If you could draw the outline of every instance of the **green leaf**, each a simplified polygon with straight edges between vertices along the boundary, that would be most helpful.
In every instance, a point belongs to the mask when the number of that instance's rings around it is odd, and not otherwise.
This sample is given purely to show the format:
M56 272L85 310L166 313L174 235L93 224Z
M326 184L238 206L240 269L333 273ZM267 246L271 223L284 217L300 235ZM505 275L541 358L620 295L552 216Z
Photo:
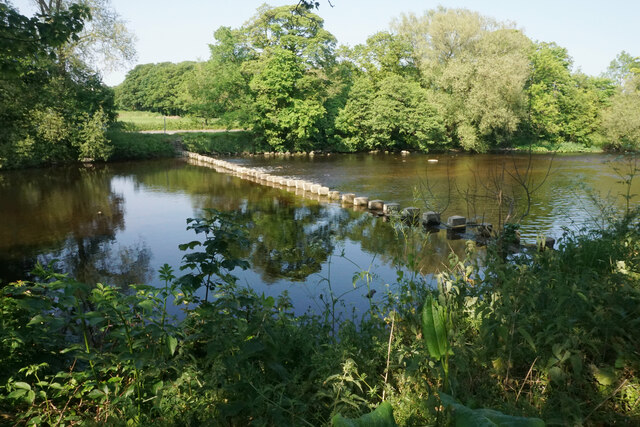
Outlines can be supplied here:
M41 315L39 314L35 316L28 322L27 326L29 326L42 324L47 320Z
M425 301L422 312L422 328L424 339L431 357L437 360L441 359L449 352L449 345L447 336L446 319L445 310L430 294Z
M92 400L100 400L106 397L105 393L99 389L95 388L94 389L90 391L87 395L87 399L88 398Z
M26 394L28 390L23 389L19 389L10 393L8 396L9 399L16 399L20 398Z
M12 385L14 385L14 387L18 389L31 390L31 386L27 383L23 382L16 382Z
M531 348L535 351L536 351L536 347L534 341L532 337L524 328L520 327L517 329L527 342Z
M507 415L495 410L489 409L472 409L458 402L452 397L440 391L439 396L445 407L452 409L456 427L478 426L479 427L487 426L494 427L545 427L544 421L538 418L532 418L513 416Z
M349 419L344 417L340 414L336 414L332 419L332 427L396 427L397 425L393 416L393 408L389 402L382 402L373 412L364 415L356 419Z
M598 383L604 386L610 386L614 384L617 380L617 376L613 367L598 368L593 365L593 374L596 379Z
M173 336L167 336L167 342L166 340L168 350L170 355L174 355L178 342L177 338Z
M151 300L144 300L139 303L138 304L139 307L146 311L150 312L154 310L155 306L154 302Z

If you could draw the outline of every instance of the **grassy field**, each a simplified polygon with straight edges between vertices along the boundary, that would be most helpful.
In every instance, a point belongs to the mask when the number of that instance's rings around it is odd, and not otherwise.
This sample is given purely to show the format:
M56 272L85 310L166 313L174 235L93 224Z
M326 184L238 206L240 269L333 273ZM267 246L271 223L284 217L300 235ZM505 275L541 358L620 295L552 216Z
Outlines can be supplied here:
M217 120L208 120L207 124L203 119L195 118L172 116L164 116L158 113L135 111L124 111L118 111L118 120L122 125L124 131L132 131L165 130L165 117L166 119L166 130L190 130L213 129L218 129L225 128L217 124Z

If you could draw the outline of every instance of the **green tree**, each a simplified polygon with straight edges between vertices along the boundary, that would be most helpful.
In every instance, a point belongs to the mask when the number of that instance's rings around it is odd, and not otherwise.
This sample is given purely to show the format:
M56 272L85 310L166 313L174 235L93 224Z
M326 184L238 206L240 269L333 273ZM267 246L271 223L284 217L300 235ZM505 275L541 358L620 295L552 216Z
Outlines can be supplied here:
M634 57L630 54L628 52L622 51L610 64L605 75L615 81L619 86L623 88L633 80L640 76L640 57ZM636 84L636 90L640 85Z
M185 82L184 102L188 107L190 113L206 119L213 118L220 118L222 122L229 125L244 124L250 119L252 99L249 88L249 75L242 68L242 64L255 57L255 53L244 42L244 36L240 30L235 30L228 27L221 27L213 34L216 42L210 45L211 56L207 62L196 65L194 71Z
M40 14L32 18L24 17L8 5L0 5L1 39L5 48L0 55L0 61L7 72L0 81L0 114L3 124L0 134L0 167L32 166L73 161L80 157L74 144L86 116L92 117L98 110L102 110L108 121L114 117L112 91L104 86L97 75L86 67L81 61L66 62L60 51L68 42L77 40L85 20L91 16L86 6L72 5L68 8L55 9L49 14Z
M517 30L506 24L499 24L490 19L465 9L448 9L440 7L419 17L413 14L404 15L393 24L400 36L409 41L413 47L415 61L420 69L425 87L432 91L443 113L448 137L466 150L483 151L506 140L517 130L524 116L526 101L524 86L528 76L528 55L531 45L530 40Z
M554 142L568 141L591 145L595 133L598 129L600 112L613 92L612 83L606 79L590 78L579 73L571 74L572 60L568 54L567 50L552 43L539 43L531 56L531 74L527 88L529 99L529 122L534 136Z
M314 74L305 70L301 58L297 56L290 50L276 48L271 50L269 55L263 55L260 60L251 64L260 70L254 74L250 83L250 87L255 97L254 102L255 116L252 123L252 130L259 135L276 151L303 150L312 148L311 142L318 133L316 123L326 112L317 91L318 87L323 82Z
M603 132L606 138L606 143L610 148L619 149L628 149L636 151L640 148L640 90L632 93L628 93L622 92L617 94L612 98L611 105L603 111L602 121Z
M113 8L110 0L31 0L38 6L41 16L51 16L79 5L89 11L90 18L76 35L61 46L59 50L59 56L66 61L80 61L94 69L113 70L129 64L136 58L135 44L135 36L127 28L125 22Z
M396 74L390 73L378 82L372 81L369 76L363 75L356 79L349 95L349 100L336 119L336 126L343 136L343 142L350 150L377 149L418 149L426 152L431 148L442 148L445 140L443 120L437 108L430 100L429 92L422 88L419 83Z

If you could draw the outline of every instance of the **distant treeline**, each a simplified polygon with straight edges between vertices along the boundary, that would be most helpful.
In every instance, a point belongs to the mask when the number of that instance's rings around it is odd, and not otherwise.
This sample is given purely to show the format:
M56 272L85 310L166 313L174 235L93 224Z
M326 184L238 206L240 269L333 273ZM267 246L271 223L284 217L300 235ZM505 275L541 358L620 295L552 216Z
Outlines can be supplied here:
M565 143L609 149L637 149L640 145L640 59L622 51L612 62L606 75L593 77L574 70L567 50L553 43L533 42L511 24L501 23L468 10L438 8L419 15L403 15L392 22L391 31L373 34L364 45L337 47L335 37L323 28L323 19L303 8L262 6L251 20L239 28L220 27L216 32L209 61L137 65L116 90L116 103L120 109L162 112L166 115L189 115L206 119L217 118L227 125L247 127L267 148L282 151L321 149L348 151L379 149L404 149L427 150L460 149L478 152L532 143L553 146Z

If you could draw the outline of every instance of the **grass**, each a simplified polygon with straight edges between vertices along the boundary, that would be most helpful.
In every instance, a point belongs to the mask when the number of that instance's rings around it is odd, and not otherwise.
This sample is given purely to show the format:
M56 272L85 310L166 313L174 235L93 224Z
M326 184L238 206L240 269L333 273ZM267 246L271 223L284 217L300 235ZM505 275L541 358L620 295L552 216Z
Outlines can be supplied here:
M122 123L124 131L138 131L161 130L165 130L165 117L166 119L166 130L190 130L213 129L223 129L224 127L218 124L216 120L209 120L206 123L204 119L198 118L171 116L164 116L158 113L138 111L124 111L118 111L118 121Z

